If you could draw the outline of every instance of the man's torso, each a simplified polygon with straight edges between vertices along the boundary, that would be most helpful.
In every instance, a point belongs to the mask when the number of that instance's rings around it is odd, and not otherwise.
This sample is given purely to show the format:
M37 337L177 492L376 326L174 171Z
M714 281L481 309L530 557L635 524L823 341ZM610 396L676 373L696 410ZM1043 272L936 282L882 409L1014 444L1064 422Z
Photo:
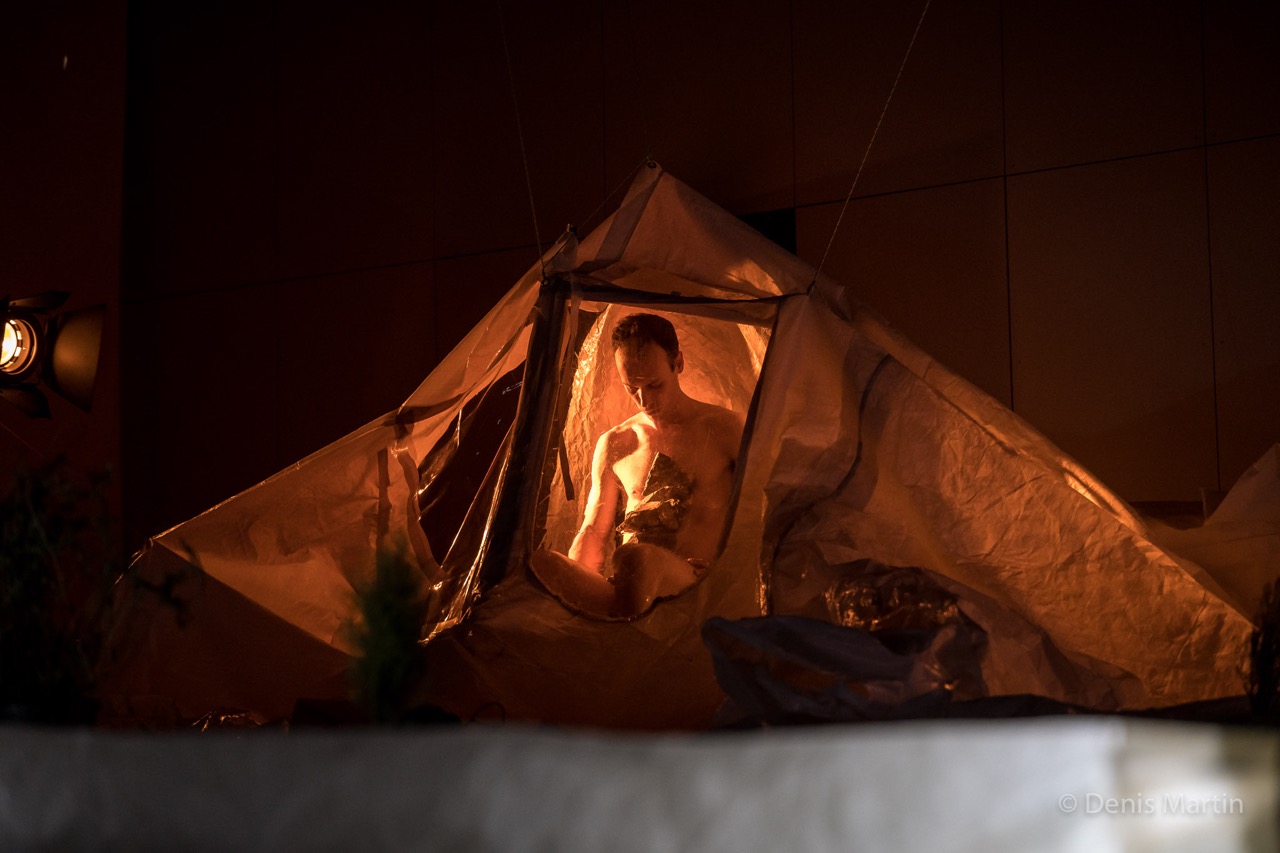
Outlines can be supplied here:
M657 426L645 415L636 415L612 431L609 444L611 467L621 484L628 514L642 506L662 483L650 483L650 473L659 454L666 456L689 480L688 496L682 498L682 515L673 550L684 556L709 560L714 558L724 522L732 487L735 461L742 430L737 417L727 410L699 402L695 415L680 423Z

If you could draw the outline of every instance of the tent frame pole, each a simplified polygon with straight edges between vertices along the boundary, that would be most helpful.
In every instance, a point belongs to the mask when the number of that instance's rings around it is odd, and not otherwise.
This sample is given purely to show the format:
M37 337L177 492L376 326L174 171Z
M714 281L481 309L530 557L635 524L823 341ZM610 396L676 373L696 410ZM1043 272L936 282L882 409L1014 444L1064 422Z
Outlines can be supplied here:
M569 283L557 277L542 281L535 309L523 381L506 473L500 486L499 504L492 521L492 536L479 572L481 592L527 565L532 545L530 541L533 511L541 484L543 464L549 452L556 398L559 392L560 356Z

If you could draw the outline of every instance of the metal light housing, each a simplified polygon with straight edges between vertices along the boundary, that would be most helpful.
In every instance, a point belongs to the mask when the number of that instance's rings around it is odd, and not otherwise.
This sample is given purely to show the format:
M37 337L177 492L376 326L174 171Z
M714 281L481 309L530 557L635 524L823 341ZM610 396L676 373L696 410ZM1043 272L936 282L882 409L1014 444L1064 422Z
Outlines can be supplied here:
M44 389L51 390L86 412L90 408L97 372L106 307L102 305L55 314L70 296L66 291L50 291L21 299L2 298L0 305L0 397L30 417L47 418L51 413Z

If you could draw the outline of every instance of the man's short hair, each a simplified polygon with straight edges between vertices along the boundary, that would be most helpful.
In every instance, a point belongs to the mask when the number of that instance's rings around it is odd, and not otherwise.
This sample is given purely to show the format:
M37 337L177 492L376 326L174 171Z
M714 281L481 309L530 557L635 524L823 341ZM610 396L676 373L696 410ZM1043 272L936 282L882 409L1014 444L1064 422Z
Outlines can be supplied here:
M633 313L621 319L616 326L611 337L614 349L624 345L640 347L647 343L655 344L664 350L673 361L680 352L678 337L673 324L664 318L657 315L645 313Z

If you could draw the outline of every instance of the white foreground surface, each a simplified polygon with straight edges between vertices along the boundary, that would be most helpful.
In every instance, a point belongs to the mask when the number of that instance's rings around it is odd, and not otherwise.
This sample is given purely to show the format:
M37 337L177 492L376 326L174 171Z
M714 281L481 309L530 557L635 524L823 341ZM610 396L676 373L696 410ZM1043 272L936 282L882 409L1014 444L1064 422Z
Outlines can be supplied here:
M1272 732L1112 718L910 723L693 736L618 736L542 730L468 728L422 731L158 736L0 727L0 850L553 850L842 851L993 850L1106 851L1129 850L1275 850L1280 736Z

